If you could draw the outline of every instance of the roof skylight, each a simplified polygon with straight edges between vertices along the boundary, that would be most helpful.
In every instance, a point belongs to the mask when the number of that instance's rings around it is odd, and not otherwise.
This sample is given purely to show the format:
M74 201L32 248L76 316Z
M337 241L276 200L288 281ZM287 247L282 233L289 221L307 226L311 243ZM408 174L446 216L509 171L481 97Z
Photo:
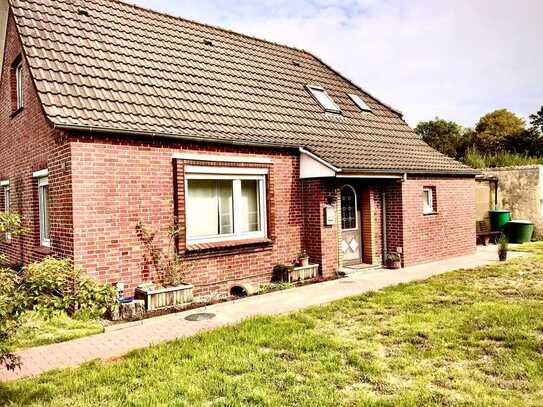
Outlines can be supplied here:
M365 103L361 97L357 95L349 94L349 96L354 103L363 111L371 112L372 111L370 107Z
M335 113L341 113L341 109L338 106L334 101L323 88L318 86L308 85L307 87L312 94L316 101L324 108L326 112Z

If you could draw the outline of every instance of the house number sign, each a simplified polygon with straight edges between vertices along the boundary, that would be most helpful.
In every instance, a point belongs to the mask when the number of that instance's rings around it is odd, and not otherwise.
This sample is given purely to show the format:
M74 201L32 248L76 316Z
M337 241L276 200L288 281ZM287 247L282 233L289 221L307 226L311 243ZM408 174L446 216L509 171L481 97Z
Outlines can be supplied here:
M325 226L331 226L336 224L336 213L335 208L331 205L326 205L324 209L324 214Z

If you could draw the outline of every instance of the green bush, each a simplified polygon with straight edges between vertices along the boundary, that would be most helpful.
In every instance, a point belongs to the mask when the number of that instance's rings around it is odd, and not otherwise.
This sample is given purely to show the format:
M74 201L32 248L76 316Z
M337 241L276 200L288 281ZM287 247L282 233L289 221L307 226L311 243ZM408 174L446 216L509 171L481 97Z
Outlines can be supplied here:
M506 167L512 166L535 165L543 164L543 158L539 157L531 157L527 155L503 152L490 155L488 154L483 154L474 149L469 149L466 154L464 160L465 164L474 168L483 168Z
M72 316L79 313L83 313L87 316L101 317L116 303L116 293L114 288L108 284L100 284L90 278L79 268L75 267L70 260L49 257L40 262L33 263L24 268L20 280L19 290L24 293L25 303L25 308L46 316L64 312Z

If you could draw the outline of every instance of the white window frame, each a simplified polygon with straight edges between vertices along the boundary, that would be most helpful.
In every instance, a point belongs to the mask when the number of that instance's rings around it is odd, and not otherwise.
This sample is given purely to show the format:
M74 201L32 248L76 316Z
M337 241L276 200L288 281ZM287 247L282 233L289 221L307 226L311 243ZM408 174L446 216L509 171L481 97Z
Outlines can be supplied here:
M326 112L330 113L341 114L342 111L336 103L323 87L314 85L307 85L307 87L313 97ZM333 106L334 107L327 107L322 104L317 95L319 92L325 95Z
M49 205L47 207L47 213L45 212L44 207L43 196L41 190L44 187L49 185L48 177L42 177L38 179L38 186L39 220L40 238L40 242L41 246L47 247L51 247L51 241L49 236L45 236L45 223L48 219L50 220L49 214L50 210ZM50 236L50 221L49 223L49 234Z
M200 237L191 237L189 226L187 219L185 219L186 231L186 241L188 246L206 243L217 243L233 241L259 239L265 239L267 235L266 178L267 170L259 168L254 169L242 168L227 168L186 166L185 170L185 198L186 206L185 217L189 216L191 203L188 191L188 182L193 179L210 180L233 180L233 233L229 234ZM241 184L241 180L254 180L258 181L259 202L259 219L261 227L260 231L244 233L238 232L241 228L240 220Z
M366 103L359 95L352 94L348 94L348 95L356 106L362 111L365 112L371 112L372 110Z
M24 106L24 95L23 68L23 64L22 60L16 65L15 70L16 93L16 110L22 109Z
M6 213L10 213L11 209L11 192L9 183L3 183L4 191L3 190L4 196L4 212ZM12 237L10 233L6 231L5 236L6 243L7 242L11 242Z
M434 189L432 188L426 187L424 188L423 189L423 214L430 214L434 213ZM427 201L427 197L429 198Z

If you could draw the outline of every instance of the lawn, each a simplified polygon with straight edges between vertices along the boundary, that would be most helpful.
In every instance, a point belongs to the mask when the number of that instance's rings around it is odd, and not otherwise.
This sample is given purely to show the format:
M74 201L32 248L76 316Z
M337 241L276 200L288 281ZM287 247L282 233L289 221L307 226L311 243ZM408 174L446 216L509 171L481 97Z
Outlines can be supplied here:
M55 316L47 320L31 312L25 315L23 324L11 342L10 347L14 350L19 350L27 348L61 342L104 332L104 326L100 321L91 319L74 319L64 315Z
M543 243L528 247L535 255L506 264L449 273L422 282L402 285L283 316L254 318L235 326L215 330L193 337L131 353L121 360L106 363L92 362L79 368L48 373L38 377L0 386L0 404L27 406L49 405L66 406L106 405L111 406L199 405L220 406L258 405L269 406L430 405L541 405L543 392Z

